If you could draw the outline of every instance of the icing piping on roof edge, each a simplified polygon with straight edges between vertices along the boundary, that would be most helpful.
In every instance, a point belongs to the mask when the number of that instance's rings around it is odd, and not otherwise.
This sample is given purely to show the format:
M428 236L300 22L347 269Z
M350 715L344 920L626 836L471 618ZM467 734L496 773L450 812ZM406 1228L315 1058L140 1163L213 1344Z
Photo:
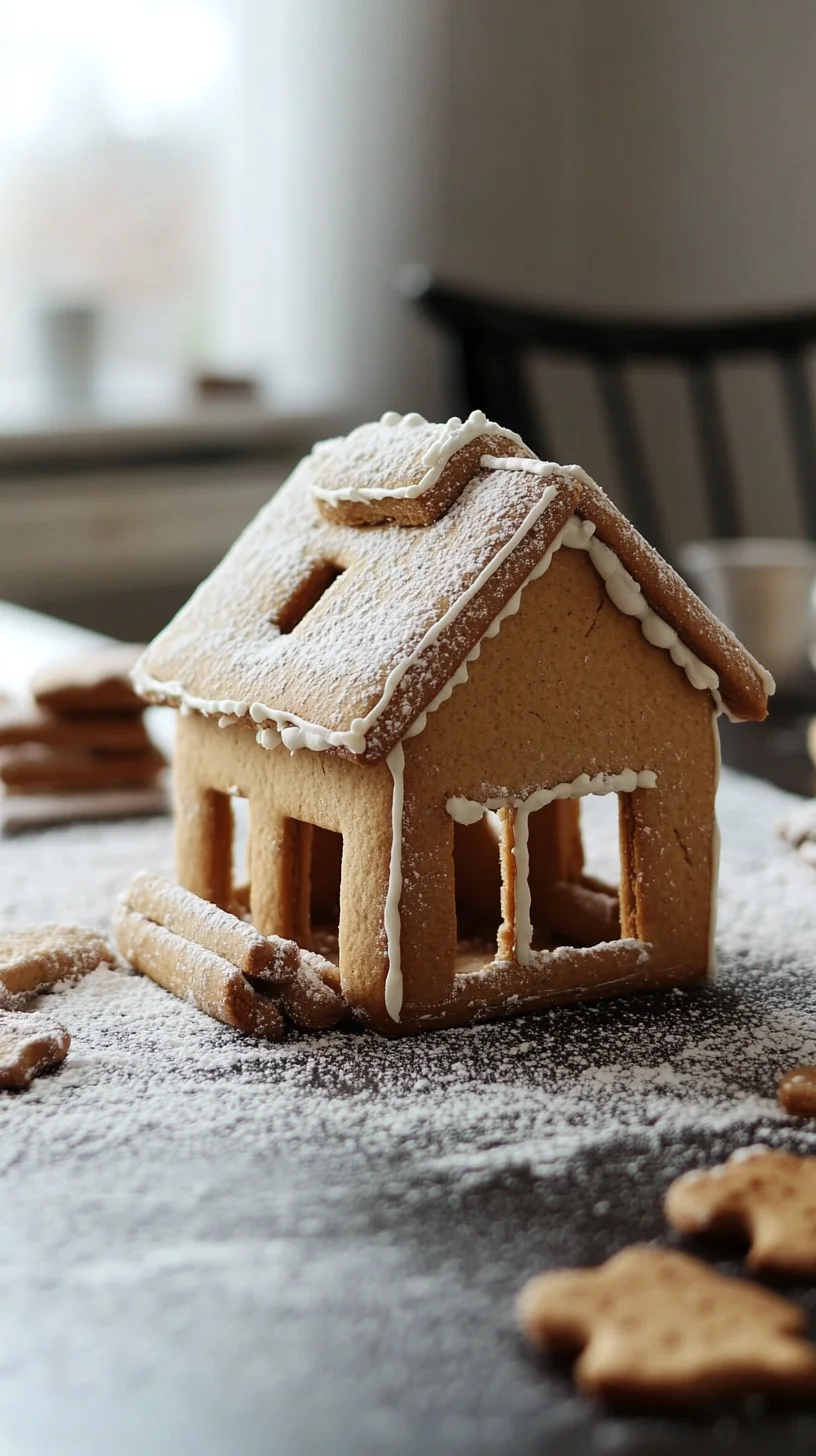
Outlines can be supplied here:
M439 480L446 465L458 451L481 435L491 435L511 440L524 449L524 442L518 434L489 420L482 411L474 410L464 422L458 417L452 417L445 423L438 426L438 441L426 451L421 460L426 470L421 480L410 485L389 489L381 487L351 486L329 489L312 484L311 491L314 497L328 503L345 502L365 503L387 499L415 499L431 490ZM390 410L382 416L379 423L387 428L409 430L429 424L419 413L410 413L403 416ZM339 442L338 437L316 443L311 453L314 458L329 453ZM352 431L345 441L353 441L358 431ZM547 474L557 467L549 466ZM369 427L365 425L357 428L364 430Z
M270 751L282 742L292 752L303 746L317 752L340 746L357 755L365 752L367 734L389 704L402 678L446 627L451 623L528 533L557 492L555 485L548 486L516 531L442 617L432 624L412 652L389 672L381 696L365 717L354 719L347 730L333 730L257 700L203 699L188 692L181 682L158 680L137 667L131 676L138 691L172 701L184 712L197 712L224 720L221 726L249 716L259 727L257 742ZM647 604L640 586L611 549L599 540L590 541L596 526L576 515L569 519L544 556L426 708L421 711L402 736L413 736L424 729L428 713L439 707L468 676L468 663L479 656L483 639L496 635L505 617L517 611L524 586L548 568L553 552L563 545L587 551L613 602L623 614L637 616L646 640L668 652L696 689L710 691L718 714L723 712L733 721L740 721L721 700L718 673L699 659L672 628ZM439 428L439 440L423 459L429 468L421 482L403 491L414 495L431 488L454 453L483 433L497 434L523 444L518 434L487 420L483 412L474 410L464 423L455 416ZM565 466L528 457L482 455L479 467L546 477L557 472L597 491L594 480L578 465ZM410 430L428 424L421 415L388 413L380 421L389 428ZM776 690L772 675L743 648L767 697ZM331 450L335 440L319 442L312 453ZM338 492L323 492L313 486L313 494L339 499ZM400 490L378 494L400 495Z
M222 717L228 724L249 716L259 727L257 742L269 751L283 743L291 752L304 747L316 752L340 746L355 754L365 753L367 733L386 709L405 673L475 595L529 531L554 497L557 487L549 486L513 535L449 609L429 628L411 654L390 671L379 700L364 718L355 719L348 730L331 730L291 713L251 700L207 700L188 693L181 683L162 681L136 669L132 676L137 691L175 701L182 711ZM468 663L479 658L483 641L497 634L504 619L518 611L524 586L547 571L554 552L562 547L586 550L612 601L623 614L638 617L641 629L649 644L667 651L695 689L710 691L717 713L724 713L732 721L740 721L721 700L718 674L704 663L683 643L676 631L648 606L640 586L609 547L594 538L595 524L573 514L535 567L494 619L448 681L402 735L411 737L424 730L428 715L450 697L455 687L468 679ZM484 456L479 463L485 467L518 470L541 475L557 472L594 485L582 468L537 461ZM776 690L773 678L755 659L751 659L763 688L769 696Z

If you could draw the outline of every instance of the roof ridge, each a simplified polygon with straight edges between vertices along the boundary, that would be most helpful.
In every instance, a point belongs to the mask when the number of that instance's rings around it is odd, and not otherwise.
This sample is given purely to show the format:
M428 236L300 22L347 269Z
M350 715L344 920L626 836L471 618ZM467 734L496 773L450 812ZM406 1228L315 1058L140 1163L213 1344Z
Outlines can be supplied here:
M734 718L762 719L774 681L617 509L585 470L527 456L480 454L466 447L476 471L441 516L411 528L387 519L365 528L323 515L314 500L314 468L307 458L241 537L217 570L142 658L134 677L143 696L230 721L251 718L262 746L332 750L374 761L386 756L398 741L417 732L466 677L482 646L519 607L525 585L548 569L553 553L563 545L587 551L617 609L637 618L648 642L667 651L697 689L710 691L717 709ZM316 566L336 559L347 569L290 634L276 628L287 602Z

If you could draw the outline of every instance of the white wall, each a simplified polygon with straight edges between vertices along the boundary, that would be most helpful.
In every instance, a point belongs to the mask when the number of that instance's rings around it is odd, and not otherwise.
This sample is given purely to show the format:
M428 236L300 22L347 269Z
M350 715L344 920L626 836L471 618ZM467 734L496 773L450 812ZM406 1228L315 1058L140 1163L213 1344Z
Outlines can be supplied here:
M387 407L445 410L439 350L393 296L392 277L400 264L420 257L444 274L504 292L590 307L689 312L806 302L816 299L816 5L809 0L241 0L245 13L245 62L240 131L246 166L247 265L240 265L251 333L284 399L340 403L364 417ZM726 391L754 530L795 530L796 512L772 381L752 367L728 377ZM655 449L672 442L660 465L673 528L685 536L705 527L684 401L674 380L646 380ZM587 380L554 379L564 452L613 479L593 418Z
M441 263L480 282L580 303L637 308L713 308L801 301L816 294L816 4L808 0L457 0L446 5L450 56L444 217L437 242ZM521 209L527 226L513 226L507 214Z

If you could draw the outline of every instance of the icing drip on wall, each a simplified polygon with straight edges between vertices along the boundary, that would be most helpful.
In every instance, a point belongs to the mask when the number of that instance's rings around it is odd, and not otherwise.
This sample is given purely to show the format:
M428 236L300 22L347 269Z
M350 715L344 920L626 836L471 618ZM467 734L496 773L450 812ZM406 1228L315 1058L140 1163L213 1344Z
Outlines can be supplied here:
M384 995L386 1010L393 1021L399 1022L403 998L403 980L401 966L401 934L400 903L402 888L402 856L404 777L404 748L400 741L388 756L387 763L393 779L392 812L392 838L388 887L385 904L384 921L389 964L386 978Z
M507 797L487 800L483 803L456 796L449 798L446 804L447 813L458 823L468 825L477 822L484 813L508 806L515 810L515 922L516 960L522 965L530 963L532 950L531 894L530 890L528 840L529 814L556 800L579 799L591 794L628 793L638 789L653 789L657 787L657 777L654 771L625 769L621 774L598 774L592 777L584 773L572 781L537 790L525 798Z
M457 416L438 426L438 438L425 452L421 460L426 472L419 481L402 487L389 488L359 485L351 485L336 489L327 489L313 484L311 488L313 496L326 502L370 502L385 499L415 499L425 494L435 486L453 455L481 435L491 435L509 439L524 449L523 440L518 434L489 420L482 411L474 410L464 422ZM381 417L380 425L392 430L409 431L429 423L420 415L412 412L403 416L390 410ZM317 443L311 454L317 458L330 453L341 442L337 438ZM354 430L343 443L352 443L358 432ZM547 474L557 467L548 467Z
M715 810L713 817L711 855L712 864L711 875L711 893L709 931L709 947L708 970L710 978L714 978L717 971L717 954L716 947L718 892L721 838ZM714 791L716 795L721 769L721 747L717 713L712 713L712 727L714 746Z

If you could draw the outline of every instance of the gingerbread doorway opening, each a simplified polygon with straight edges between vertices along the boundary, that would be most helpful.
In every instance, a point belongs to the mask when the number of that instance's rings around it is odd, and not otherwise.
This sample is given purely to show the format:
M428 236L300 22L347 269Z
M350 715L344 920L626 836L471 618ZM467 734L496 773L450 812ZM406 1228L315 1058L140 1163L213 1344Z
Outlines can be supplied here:
M502 881L500 851L501 827L497 815L488 813L474 824L454 823L454 884L457 949L457 972L492 961L496 957L499 931L502 921Z
M629 823L624 795L610 794L601 796L589 795L579 800L555 801L528 816L528 850L531 922L533 927L532 950L546 950L561 946L588 947L617 940L621 937L620 896L621 872L620 841ZM585 844L590 846L589 858L585 858Z
M286 817L284 821L281 848L282 873L280 908L276 920L276 933L295 940L302 949L316 951L334 964L338 963L341 873L343 853L342 835L306 821Z
M230 858L231 890L231 909L242 918L250 918L250 875L249 842L250 805L248 799L236 793L231 793L229 800L231 819L231 854Z
M583 855L583 871L588 877L619 887L621 872L621 817L629 800L627 796L617 794L599 795L586 795L578 802L580 827Z
M339 963L339 928L343 841L340 834L314 825L312 829L309 910L310 947L335 965Z

